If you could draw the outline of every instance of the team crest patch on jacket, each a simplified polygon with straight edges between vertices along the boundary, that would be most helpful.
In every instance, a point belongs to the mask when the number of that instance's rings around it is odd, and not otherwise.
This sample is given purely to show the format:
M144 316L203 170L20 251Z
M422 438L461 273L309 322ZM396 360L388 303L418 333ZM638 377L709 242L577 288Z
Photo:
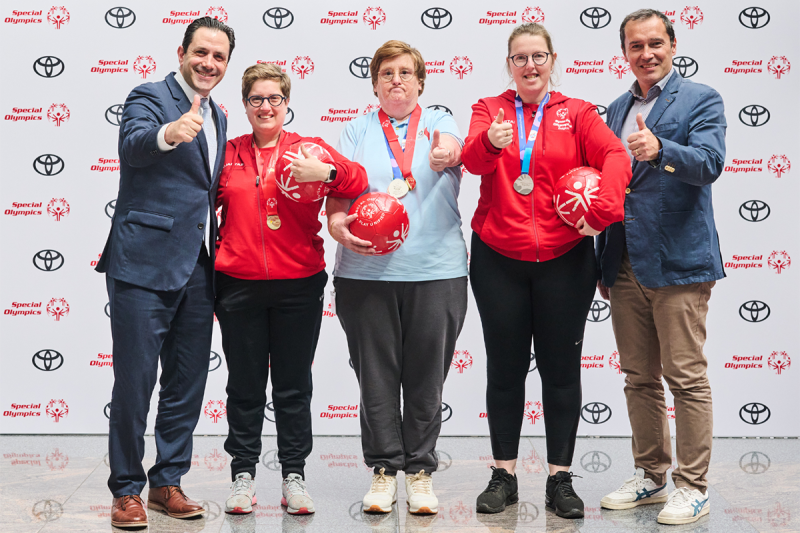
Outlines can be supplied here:
M572 128L572 124L569 118L569 112L567 108L563 108L556 111L557 118L552 125L562 131L566 130L570 130Z

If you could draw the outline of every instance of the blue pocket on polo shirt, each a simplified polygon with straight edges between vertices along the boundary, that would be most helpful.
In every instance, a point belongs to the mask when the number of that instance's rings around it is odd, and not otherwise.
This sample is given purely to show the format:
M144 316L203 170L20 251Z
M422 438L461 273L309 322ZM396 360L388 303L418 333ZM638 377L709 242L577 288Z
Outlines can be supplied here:
M661 243L660 250L662 271L691 271L698 270L708 267L711 263L711 251L708 228L704 214L701 210L661 213Z

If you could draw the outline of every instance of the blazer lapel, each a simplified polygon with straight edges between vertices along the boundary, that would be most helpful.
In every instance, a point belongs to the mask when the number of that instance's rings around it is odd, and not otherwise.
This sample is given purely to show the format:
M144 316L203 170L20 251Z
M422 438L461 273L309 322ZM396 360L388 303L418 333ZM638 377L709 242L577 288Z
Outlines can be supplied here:
M222 121L218 110L218 106L212 100L210 105L214 117L217 140L215 163L213 172L210 178L212 185L219 179L219 170L224 161L222 161L226 143L224 142L225 138L224 132L222 128Z
M657 100L653 108L645 121L646 128L652 129L658 122L666 110L675 100L681 84L682 78L679 73L675 71Z
M167 84L175 101L175 104L181 115L188 113L191 109L192 104L188 99L185 93L173 76L180 74L174 74L167 77ZM208 148L204 132L201 130L193 142L198 142L205 169L208 174L209 171ZM208 178L210 181L211 177L209 174Z

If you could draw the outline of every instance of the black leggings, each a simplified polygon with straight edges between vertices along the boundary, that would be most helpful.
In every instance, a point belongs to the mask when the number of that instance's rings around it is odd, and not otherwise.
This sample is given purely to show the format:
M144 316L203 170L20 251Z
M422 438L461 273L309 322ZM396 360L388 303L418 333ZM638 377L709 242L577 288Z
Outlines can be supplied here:
M487 409L493 455L495 460L512 460L517 458L526 400L525 385L531 358L531 338L542 385L542 402L549 464L571 466L581 407L580 359L586 319L596 287L596 265L592 238L586 237L567 253L554 259L540 263L511 259L493 250L473 232L471 250L471 284L482 322L487 359Z

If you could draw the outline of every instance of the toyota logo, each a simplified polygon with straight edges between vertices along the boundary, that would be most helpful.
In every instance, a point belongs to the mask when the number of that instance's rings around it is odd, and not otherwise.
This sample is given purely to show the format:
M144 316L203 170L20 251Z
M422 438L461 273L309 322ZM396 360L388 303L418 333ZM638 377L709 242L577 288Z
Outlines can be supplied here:
M590 451L583 455L580 460L580 464L584 470L590 473L602 473L608 470L612 463L610 456L603 452L599 451Z
M770 113L768 109L760 105L749 105L742 108L739 113L739 120L745 125L751 127L758 127L767 123L770 119Z
M349 366L352 368L350 369L354 369L354 365L352 359L353 358L349 358Z
M268 469L274 471L281 471L281 467L277 455L278 449L274 449L268 451L263 454L261 462Z
M607 107L602 105L599 105L595 104L597 113L602 117L605 117L607 113Z
M452 408L447 404L443 402L441 407L442 415L442 423L443 423L449 420L452 416Z
M438 450L434 450L438 465L436 471L440 473L445 471L452 466L452 457L446 452Z
M756 300L752 300L742 304L739 309L739 314L742 319L748 322L756 323L765 321L770 315L770 307L764 302Z
M60 59L54 56L42 56L33 62L33 69L36 74L42 77L49 78L56 77L63 73L65 65Z
M37 352L33 355L32 360L33 365L38 369L42 371L53 371L58 369L63 365L64 359L62 354L55 350L45 349Z
M606 9L599 7L591 7L582 11L580 15L580 22L586 27L592 29L600 29L609 25L611 21L611 15Z
M34 170L39 174L43 176L52 176L61 173L64 169L64 160L55 154L44 154L39 156L34 160L33 165Z
M114 126L120 126L124 105L122 104L117 104L109 107L105 112L105 117L108 123Z
M105 417L110 420L111 408L111 402L108 402L104 407L103 412Z
M764 9L760 7L750 7L741 11L739 15L739 22L745 27L751 29L759 29L765 27L770 21L770 14Z
M371 57L362 56L352 60L349 66L350 73L354 76L361 79L366 79L370 78L370 67Z
M136 20L136 15L132 10L126 7L115 7L108 10L105 15L105 20L107 24L113 28L120 29L125 29L133 25Z
M532 503L530 502L518 501L517 523L532 523L538 518L539 514L539 509Z
M291 108L287 108L287 113L286 113L283 125L285 126L289 124L294 120L295 116L294 112Z
M765 220L770 215L771 211L769 205L762 201L758 200L749 200L740 205L739 212L740 216L745 220L751 222L759 222Z
M221 507L217 502L204 500L197 503L206 510L206 513L204 522L212 521L218 518L222 515L222 511Z
M109 301L104 307L104 311L107 317L111 318L110 310L111 306Z
M217 353L213 351L210 352L209 367L208 372L212 372L218 369L221 365L221 356Z
M33 263L36 268L42 271L54 271L60 269L64 263L64 256L57 251L49 249L37 252L33 257Z
M273 402L270 402L266 404L264 412L264 418L269 421L274 423L275 422L274 409Z
M586 422L592 424L601 424L607 422L610 418L612 414L610 407L605 404L597 402L592 402L583 406L581 410L581 418Z
M294 21L294 17L291 11L282 7L274 7L265 11L262 18L264 24L273 29L279 30L289 27Z
M116 199L113 200L109 201L106 205L104 209L105 210L105 214L112 220L115 213L116 201Z
M537 365L534 352L531 352L530 356L529 373L534 371L537 369L538 365Z
M672 62L680 75L684 78L688 78L694 76L698 71L698 63L694 59L687 56L677 56L673 58Z
M771 416L771 410L765 405L757 402L753 402L744 405L740 408L739 413L740 419L744 422L751 425L759 425L768 421Z
M451 115L452 116L453 114L451 110L447 107L443 105L432 105L427 107L427 109L443 111Z
M593 300L590 309L589 313L587 317L587 321L592 322L601 322L607 320L610 316L611 312L610 307L607 303L601 300Z
M748 474L763 474L771 467L771 459L765 454L761 452L754 451L746 453L740 458L739 463L741 470Z
M421 17L422 24L427 28L436 30L448 27L452 21L452 14L447 9L436 7L425 10L422 14Z
M35 518L40 521L49 522L56 520L62 515L63 509L61 504L53 500L42 500L35 503L32 509L32 513Z

